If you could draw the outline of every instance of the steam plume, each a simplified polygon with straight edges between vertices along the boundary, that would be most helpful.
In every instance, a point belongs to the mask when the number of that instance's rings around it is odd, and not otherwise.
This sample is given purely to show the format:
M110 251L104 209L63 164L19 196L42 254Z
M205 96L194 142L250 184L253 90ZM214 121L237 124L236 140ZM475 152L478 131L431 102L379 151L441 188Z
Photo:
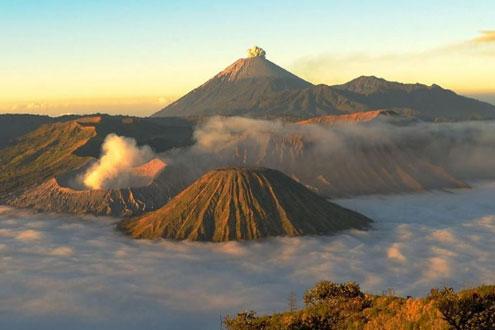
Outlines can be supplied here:
M252 48L248 49L248 57L265 57L266 53L266 51L261 48L257 46L253 46Z
M83 182L86 187L92 189L98 189L121 188L132 186L136 184L136 178L131 171L132 168L143 164L154 158L154 154L149 146L138 147L134 139L123 137L114 134L110 134L106 137L102 147L102 156L83 176Z
M428 189L465 187L465 183L471 180L495 178L493 170L495 166L495 122L433 123L414 123L404 126L378 121L372 124L341 124L328 127L317 125L302 125L273 121L258 120L236 117L215 117L197 127L195 133L196 144L190 148L177 150L167 154L167 162L175 164L180 170L180 176L192 176L183 181L190 182L209 169L228 166L259 166L277 169L325 195L332 197L351 196L363 194L390 193Z

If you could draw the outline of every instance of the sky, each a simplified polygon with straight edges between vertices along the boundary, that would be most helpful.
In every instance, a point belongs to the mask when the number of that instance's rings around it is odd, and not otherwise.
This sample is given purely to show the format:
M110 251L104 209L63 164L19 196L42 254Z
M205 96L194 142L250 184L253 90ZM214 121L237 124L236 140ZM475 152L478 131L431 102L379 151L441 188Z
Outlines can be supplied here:
M495 100L495 25L493 18L495 4L492 0L466 1L417 1L406 3L394 1L224 1L90 0L81 1L41 0L0 0L0 112L25 112L50 114L100 112L149 115L207 80L237 59L245 56L246 49L254 45L262 46L267 52L267 58L314 83L336 84L345 82L360 75L375 75L391 80L406 82L436 83L466 95L475 95L486 100Z

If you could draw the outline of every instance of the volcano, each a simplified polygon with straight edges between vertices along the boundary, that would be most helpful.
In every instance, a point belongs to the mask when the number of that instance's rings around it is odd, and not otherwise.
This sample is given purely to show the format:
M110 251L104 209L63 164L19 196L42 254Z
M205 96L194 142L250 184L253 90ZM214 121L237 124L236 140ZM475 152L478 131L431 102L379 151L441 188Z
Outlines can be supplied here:
M272 236L290 236L331 234L345 229L366 229L370 226L371 220L362 215L329 202L279 171L265 168L228 168L213 170L208 172L179 194L163 207L136 219L121 221L119 228L135 238L153 239L162 238L180 240L212 241L249 240Z
M243 115L256 109L258 101L282 91L303 89L313 85L266 59L264 51L256 47L247 51L250 57L239 59L205 83L162 110L154 114L155 117L168 117L172 116L191 117L214 115Z
M140 183L135 186L116 189L75 189L70 182L75 180L69 176L54 177L39 185L7 201L7 204L16 207L33 209L39 211L72 214L91 214L99 216L114 216L123 217L134 216L160 207L178 192L168 183L173 181L167 179L165 172L166 164L158 159L154 159L138 167L133 168L132 172L137 175Z
M314 85L295 75L266 59L266 52L257 46L248 51L248 57L239 59L205 83L153 115L155 117L183 117L198 118L215 115L230 116L240 116L271 119L276 118L299 120L326 115L340 115L366 111L385 110L392 110L424 120L433 121L441 120L447 121L495 119L495 106L484 102L462 96L436 85L404 84L372 76L362 76L342 85L329 86L324 84Z

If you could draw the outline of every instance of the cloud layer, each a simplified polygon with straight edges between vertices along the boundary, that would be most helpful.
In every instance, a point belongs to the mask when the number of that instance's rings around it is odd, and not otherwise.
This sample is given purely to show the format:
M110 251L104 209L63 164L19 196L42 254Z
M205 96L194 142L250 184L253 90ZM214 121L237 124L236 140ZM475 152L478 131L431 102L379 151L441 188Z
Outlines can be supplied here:
M492 78L495 73L495 31L487 30L480 33L477 37L418 51L388 52L370 54L366 51L350 53L342 53L337 50L331 53L315 54L296 59L291 68L294 73L313 83L338 84L344 83L362 75L373 75L383 77L390 80L413 83L419 82L427 84L435 84L464 93L483 92L495 92L495 84ZM459 67L463 70L451 70L455 67Z
M494 30L490 30L488 31L483 31L482 30L481 35L474 39L475 42L484 43L490 43L495 42L495 32Z
M33 214L24 210L0 207L0 328L31 329L85 329L89 328L124 329L155 328L179 329L190 328L217 329L222 314L247 309L269 312L284 310L287 297L292 289L298 294L300 304L302 292L320 278L338 281L356 280L368 291L379 293L392 287L401 294L423 295L433 286L453 286L457 288L495 282L495 236L495 206L493 202L495 183L484 183L475 189L386 197L380 196L336 201L343 205L364 213L375 220L374 229L368 232L352 231L331 237L281 238L245 243L231 242L222 244L162 241L158 242L134 241L114 231L114 220L105 218L60 216L48 214Z
M495 156L495 122L429 123L420 122L402 126L379 121L370 124L336 125L330 128L317 125L300 125L274 121L259 120L237 117L215 117L203 123L195 131L196 144L190 148L180 149L161 155L167 159L167 163L176 165L180 170L179 174L185 176L190 173L197 178L204 170L228 166L262 166L280 170L325 195L332 197L353 196L358 194L403 192L426 187L452 187L452 178L445 179L448 175L429 165L437 165L447 170L456 178L466 180L485 178L494 178ZM409 185L403 174L408 172L416 185Z

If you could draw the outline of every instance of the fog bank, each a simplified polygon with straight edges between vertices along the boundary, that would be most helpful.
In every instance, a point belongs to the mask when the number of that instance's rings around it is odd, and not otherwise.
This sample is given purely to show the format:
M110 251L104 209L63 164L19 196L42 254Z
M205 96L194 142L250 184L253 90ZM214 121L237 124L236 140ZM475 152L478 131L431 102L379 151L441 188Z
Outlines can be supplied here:
M180 329L189 328L218 329L220 316L226 313L247 309L269 312L284 310L289 292L295 290L300 305L303 291L322 278L338 281L356 280L367 291L379 293L391 287L402 295L424 295L434 286L451 286L457 288L495 282L495 206L493 202L495 183L485 183L473 189L385 197L379 196L342 200L338 203L363 213L375 220L374 229L368 232L352 231L329 237L279 238L253 242L232 243L152 242L131 240L114 231L113 219L36 214L23 210L0 207L0 328L31 329L85 329L97 327L108 329Z
M198 125L194 134L196 142L193 146L171 151L162 155L170 163L181 169L180 174L189 173L192 177L187 181L191 181L209 169L230 166L266 167L278 169L323 195L334 198L361 195L422 191L434 189L464 187L464 181L495 177L495 122L430 123L410 122L404 126L400 120L380 120L370 123L341 123L330 126L316 125L302 125L277 121L256 120L238 117L216 117Z

